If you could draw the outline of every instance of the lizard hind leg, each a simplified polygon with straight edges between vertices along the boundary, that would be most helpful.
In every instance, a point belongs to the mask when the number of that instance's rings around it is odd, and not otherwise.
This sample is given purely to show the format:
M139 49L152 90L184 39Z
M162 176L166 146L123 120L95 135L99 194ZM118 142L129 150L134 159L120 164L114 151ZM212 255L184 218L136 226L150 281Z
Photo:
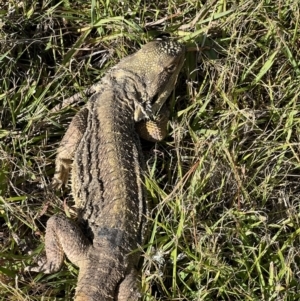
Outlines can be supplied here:
M57 272L61 267L63 263L64 258L64 254L66 254L69 260L75 265L80 266L82 261L86 259L86 253L89 248L90 244L84 236L78 226L74 223L70 221L64 216L54 215L48 220L46 230L45 240L46 260L42 262L36 267L28 267L24 270L28 271L39 272L48 273L46 274Z
M116 301L137 301L141 299L140 287L139 282L139 274L135 268L132 268L130 272L125 277L119 285L118 291L117 292Z

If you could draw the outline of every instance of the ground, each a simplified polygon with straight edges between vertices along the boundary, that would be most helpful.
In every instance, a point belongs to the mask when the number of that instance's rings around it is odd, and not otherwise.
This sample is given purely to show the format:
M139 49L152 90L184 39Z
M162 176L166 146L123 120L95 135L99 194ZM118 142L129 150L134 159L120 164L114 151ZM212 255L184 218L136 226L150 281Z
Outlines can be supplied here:
M106 71L123 57L137 50L143 44L159 36L166 35L186 43L188 48L185 65L170 101L171 112L168 138L159 144L142 143L148 168L146 184L152 209L149 219L151 226L148 243L144 246L143 279L144 300L300 300L299 240L300 228L300 181L300 118L299 114L300 72L299 59L300 33L299 22L300 6L298 1L287 0L229 1L90 1L26 1L0 0L0 226L0 300L71 300L76 283L77 269L67 261L62 270L54 275L24 273L24 266L34 264L37 255L43 252L45 224L49 217L60 212L74 218L74 210L69 188L55 193L49 186L54 172L55 151L71 119L83 103L77 103L54 112L53 108L65 99L97 82Z

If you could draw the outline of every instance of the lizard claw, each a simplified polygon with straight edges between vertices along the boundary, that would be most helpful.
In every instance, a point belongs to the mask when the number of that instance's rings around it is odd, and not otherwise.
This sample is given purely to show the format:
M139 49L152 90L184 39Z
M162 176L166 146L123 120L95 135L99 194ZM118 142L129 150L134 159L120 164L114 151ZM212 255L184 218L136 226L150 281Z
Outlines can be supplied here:
M61 189L64 184L64 182L58 178L54 177L50 185L50 189L51 188L56 190Z
M47 265L47 261L45 257L43 256L41 257L39 256L36 263L38 265L34 267L30 266L26 266L24 270L26 272L42 272L46 274L47 274L51 273L50 269L46 267Z

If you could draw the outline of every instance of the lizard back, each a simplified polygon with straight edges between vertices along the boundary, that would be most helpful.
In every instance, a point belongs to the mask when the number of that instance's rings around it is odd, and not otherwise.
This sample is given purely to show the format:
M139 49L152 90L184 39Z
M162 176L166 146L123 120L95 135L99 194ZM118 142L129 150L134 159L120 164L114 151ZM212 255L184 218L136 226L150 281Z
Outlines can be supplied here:
M112 68L96 87L96 92L89 101L74 117L60 144L57 152L55 172L53 183L58 187L66 183L72 166L72 193L79 211L79 225L60 215L53 216L48 220L45 238L46 262L35 268L28 268L28 270L49 273L59 270L63 263L64 252L70 261L79 267L79 274L75 297L75 301L134 301L139 299L141 295L138 283L137 265L140 257L136 251L143 242L146 226L147 205L143 182L143 159L138 136L135 127L136 123L150 121L152 127L164 103L173 89L184 60L185 47L177 42L169 41L154 41L145 45L137 52L121 60L116 66ZM157 130L160 134L165 131Z

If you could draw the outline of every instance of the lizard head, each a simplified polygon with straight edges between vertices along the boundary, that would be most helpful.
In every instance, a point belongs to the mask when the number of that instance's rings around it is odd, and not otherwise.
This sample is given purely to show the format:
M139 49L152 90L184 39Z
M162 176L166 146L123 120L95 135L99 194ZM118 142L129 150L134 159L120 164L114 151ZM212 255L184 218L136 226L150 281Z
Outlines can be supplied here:
M158 113L175 86L178 75L183 65L185 54L185 46L173 40L156 40L146 44L138 51L124 60L122 66L118 66L138 74L138 75L143 86L143 96L139 103L136 106L134 119L137 121L150 117Z

